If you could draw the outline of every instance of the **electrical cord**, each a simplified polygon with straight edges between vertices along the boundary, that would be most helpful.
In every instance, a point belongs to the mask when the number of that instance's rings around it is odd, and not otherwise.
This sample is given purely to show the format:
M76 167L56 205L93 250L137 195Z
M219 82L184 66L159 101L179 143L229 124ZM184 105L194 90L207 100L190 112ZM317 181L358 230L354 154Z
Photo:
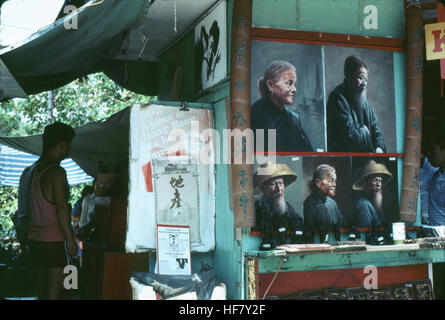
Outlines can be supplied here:
M262 299L263 300L265 300L266 297L268 292L273 284L280 270L284 260L284 257L281 257L280 260L280 264L277 270L275 275L274 276L267 289Z

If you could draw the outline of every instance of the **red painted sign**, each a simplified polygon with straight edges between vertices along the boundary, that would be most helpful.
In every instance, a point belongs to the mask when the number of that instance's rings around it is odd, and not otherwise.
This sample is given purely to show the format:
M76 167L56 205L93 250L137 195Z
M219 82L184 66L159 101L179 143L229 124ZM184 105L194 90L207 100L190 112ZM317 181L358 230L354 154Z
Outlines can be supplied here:
M438 2L437 9L437 16L438 22L445 22L445 7L443 4L439 3ZM441 69L441 78L444 79L445 79L445 59L441 59L440 61Z

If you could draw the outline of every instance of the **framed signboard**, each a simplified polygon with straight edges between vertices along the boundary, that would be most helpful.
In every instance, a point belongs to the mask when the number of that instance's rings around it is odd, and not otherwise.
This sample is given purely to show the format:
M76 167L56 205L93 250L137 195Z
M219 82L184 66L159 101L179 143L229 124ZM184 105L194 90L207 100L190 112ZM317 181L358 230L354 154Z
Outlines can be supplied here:
M165 224L188 225L190 228L190 235L193 243L201 243L199 207L199 179L198 164L173 163L166 160L155 160L153 163L153 177L155 189L155 204L156 220L157 224Z
M192 252L207 252L213 250L215 243L215 178L214 163L205 164L199 159L201 150L206 149L211 149L211 141L200 136L204 130L213 128L213 118L212 111L203 109L190 108L186 112L177 107L155 104L143 106L134 106L131 111L130 138L130 159L129 163L130 187L128 202L128 223L126 241L126 251L135 252L152 250L156 248L156 224L181 225L190 226L191 248ZM171 133L182 132L183 139L177 140Z

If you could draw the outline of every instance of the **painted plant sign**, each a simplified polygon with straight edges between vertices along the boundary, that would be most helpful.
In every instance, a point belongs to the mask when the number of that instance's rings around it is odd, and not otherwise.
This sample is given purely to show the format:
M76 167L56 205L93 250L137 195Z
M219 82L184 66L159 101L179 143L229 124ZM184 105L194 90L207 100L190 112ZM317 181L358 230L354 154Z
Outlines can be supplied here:
M200 92L216 84L227 77L227 41L226 2L223 1L199 23L195 27L195 92Z

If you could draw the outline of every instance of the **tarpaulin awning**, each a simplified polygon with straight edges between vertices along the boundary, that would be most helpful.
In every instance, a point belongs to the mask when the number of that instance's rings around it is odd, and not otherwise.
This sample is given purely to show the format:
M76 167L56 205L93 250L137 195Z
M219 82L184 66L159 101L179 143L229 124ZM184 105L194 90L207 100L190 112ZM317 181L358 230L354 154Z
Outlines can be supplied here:
M98 162L101 160L110 171L114 170L124 172L128 171L129 144L130 108L126 108L101 121L93 122L75 129L76 134L72 142L71 148L69 156L90 176L97 177ZM17 137L0 137L0 144L6 145L14 149L27 153L35 155L39 155L42 148L42 135L33 135L35 136Z
M20 86L27 94L31 94L49 90L59 87L87 74L105 70L103 64L109 59L117 55L128 32L139 25L151 2L144 0L107 0L97 4L91 1L72 13L15 45L0 49L0 57Z
M20 177L24 169L29 166L37 160L38 156L22 152L0 144L0 185L9 186L18 186L19 184ZM71 159L66 159L62 161L61 165L66 171L69 185L73 185L90 182L94 179L89 176Z

